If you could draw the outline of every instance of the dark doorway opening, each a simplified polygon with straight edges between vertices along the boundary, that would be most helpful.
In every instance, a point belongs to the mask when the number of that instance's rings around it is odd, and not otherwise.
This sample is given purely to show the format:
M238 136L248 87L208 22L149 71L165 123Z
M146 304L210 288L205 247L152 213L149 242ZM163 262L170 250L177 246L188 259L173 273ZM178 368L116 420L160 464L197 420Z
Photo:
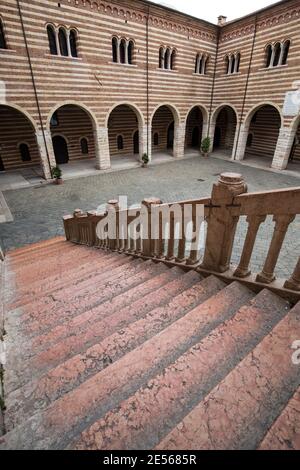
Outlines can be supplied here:
M0 157L0 171L5 171L5 169L3 161L1 157L1 154Z
M192 147L195 148L199 148L200 146L200 128L197 126L193 128L192 135Z
M221 144L221 136L222 138L221 128L217 126L215 129L214 142L214 148L220 148Z
M172 149L173 149L174 143L174 121L169 125L168 129L167 138L167 148Z
M68 163L69 159L68 148L66 140L61 136L54 136L52 140L53 144L53 146L56 162L58 164L63 164Z
M139 132L138 130L134 132L133 139L133 144L134 154L139 154Z

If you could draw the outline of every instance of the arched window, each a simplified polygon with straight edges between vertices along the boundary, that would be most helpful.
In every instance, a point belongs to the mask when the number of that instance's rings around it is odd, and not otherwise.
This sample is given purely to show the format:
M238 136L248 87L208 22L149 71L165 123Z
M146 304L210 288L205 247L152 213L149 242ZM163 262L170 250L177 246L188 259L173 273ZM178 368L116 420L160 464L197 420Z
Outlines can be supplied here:
M52 116L51 118L50 125L53 127L57 127L59 124L58 115L57 111L55 111Z
M133 59L134 47L134 43L131 39L128 44L128 62L129 64L133 64Z
M82 138L80 141L81 151L82 154L88 154L89 152L88 144L88 140L86 138Z
M209 56L207 56L205 60L204 70L204 74L207 74L207 71L209 63Z
M60 28L59 31L59 39L60 51L62 56L68 56L68 50L66 33L64 29L62 28Z
M251 133L249 133L247 139L247 141L246 146L248 147L252 147L253 138L253 134Z
M117 138L117 146L118 150L123 150L124 147L123 136L119 135Z
M23 162L30 161L31 161L31 157L29 148L27 144L25 143L23 143L19 145L19 147L21 158Z
M239 72L240 62L240 57L241 59L240 53L237 53L235 59L235 67L234 72L237 72L235 73Z
M4 30L1 18L0 19L0 49L7 49L6 41L5 39Z
M282 54L282 65L286 65L289 51L290 45L290 41L288 40L284 42L282 46L283 49Z
M165 52L164 61L164 69L169 69L170 67L170 55L171 53L169 48L167 48Z
M158 146L159 144L159 135L157 132L155 133L154 134L153 140L154 146Z
M176 52L174 49L171 54L170 65L171 70L174 70L175 68Z
M272 52L272 45L268 45L266 49L266 67L270 67L271 66Z
M55 31L53 26L49 25L47 27L47 31L49 44L50 54L55 55L59 54L58 53L57 48Z
M231 65L230 72L231 74L234 73L235 69L235 56L233 55L230 56L231 61Z
M7 49L6 41L5 38L4 30L1 18L0 20L0 49Z
M229 58L227 55L225 58L225 73L228 74L229 74Z
M125 53L126 43L125 39L122 39L120 43L120 63L125 64Z
M194 72L197 73L198 69L199 54L196 55L195 64L195 68Z
M77 35L76 31L72 29L70 32L69 38L70 42L70 48L72 57L78 57L77 48Z
M117 63L118 61L118 56L117 52L118 46L118 41L116 37L113 37L112 40L112 52L113 62Z
M162 46L159 51L159 68L163 69L164 67L164 49Z
M279 63L281 52L281 45L280 43L276 43L274 47L274 56L273 65L274 67L278 65L279 65Z

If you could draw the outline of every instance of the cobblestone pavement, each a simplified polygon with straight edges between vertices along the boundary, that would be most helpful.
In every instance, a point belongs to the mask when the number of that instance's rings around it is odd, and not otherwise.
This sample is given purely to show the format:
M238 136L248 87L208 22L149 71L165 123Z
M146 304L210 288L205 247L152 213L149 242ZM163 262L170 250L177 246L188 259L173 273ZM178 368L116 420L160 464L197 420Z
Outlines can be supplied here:
M0 240L4 251L40 240L63 234L62 216L71 212L77 208L88 210L94 209L108 200L123 195L127 195L129 204L138 203L145 197L156 196L161 198L164 202L169 202L206 196L210 195L213 182L217 181L219 172L233 171L242 173L247 183L250 192L299 186L299 179L294 177L244 166L231 162L197 157L186 160L176 161L153 166L146 169L140 168L65 181L63 185L57 186L52 184L34 188L33 187L7 191L3 193L7 203L14 217L14 221L0 224ZM280 257L277 268L277 275L284 278L290 274L300 253L300 216L290 227ZM272 220L268 219L266 223L260 229L252 259L252 268L255 272L260 269L269 244L273 225ZM232 261L236 263L244 242L247 225L244 220L240 220L235 241Z

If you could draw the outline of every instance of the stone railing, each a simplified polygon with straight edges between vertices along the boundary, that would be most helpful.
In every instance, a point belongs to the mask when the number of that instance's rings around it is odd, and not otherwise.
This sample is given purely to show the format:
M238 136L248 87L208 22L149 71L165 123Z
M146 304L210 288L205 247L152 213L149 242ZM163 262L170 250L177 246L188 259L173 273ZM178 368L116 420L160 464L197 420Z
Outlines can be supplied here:
M223 173L218 182L214 184L211 197L197 200L183 201L176 203L177 208L189 207L188 215L182 210L182 221L179 225L180 235L178 237L178 219L170 204L164 204L157 198L145 199L140 207L134 211L128 210L120 210L116 200L109 201L106 210L100 213L94 211L85 213L77 209L73 215L64 217L64 225L67 240L77 243L121 252L136 256L156 259L171 265L179 265L186 269L196 269L204 275L214 274L229 282L237 280L257 290L267 287L292 301L300 300L300 261L299 254L295 252L295 266L291 266L291 273L289 279L275 279L275 269L288 228L300 211L300 188L294 188L254 193L247 193L247 187L241 175L232 173ZM260 273L251 273L249 266L259 228L269 215L273 217L274 229L262 260L262 268ZM231 264L234 241L238 222L244 216L247 222L247 231L241 252L237 255L238 260L237 267ZM151 233L152 214L155 209L159 213L158 234L155 238L145 237L140 215L146 213L147 233ZM103 228L99 234L99 222L106 220L110 211L115 214L116 230L114 236L110 238ZM186 240L184 228L189 221L194 233L193 244ZM141 234L139 238L130 236L132 228L139 219L134 229ZM202 219L198 218L197 207L202 207ZM169 208L168 219L163 216L164 210Z

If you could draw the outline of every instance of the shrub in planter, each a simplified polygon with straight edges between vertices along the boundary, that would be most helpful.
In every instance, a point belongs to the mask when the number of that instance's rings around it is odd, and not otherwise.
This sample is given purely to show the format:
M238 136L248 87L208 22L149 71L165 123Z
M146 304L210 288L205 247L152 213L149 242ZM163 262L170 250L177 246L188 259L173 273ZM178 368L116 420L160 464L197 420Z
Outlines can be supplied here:
M52 179L53 177L55 182L57 184L62 184L63 180L62 179L62 172L58 165L54 167L53 167L51 171L52 175Z
M207 137L203 139L201 145L201 150L204 157L207 157L209 153L211 144L211 140L210 137Z
M149 158L147 154L145 152L142 157L142 166L145 167L147 166L149 162Z

